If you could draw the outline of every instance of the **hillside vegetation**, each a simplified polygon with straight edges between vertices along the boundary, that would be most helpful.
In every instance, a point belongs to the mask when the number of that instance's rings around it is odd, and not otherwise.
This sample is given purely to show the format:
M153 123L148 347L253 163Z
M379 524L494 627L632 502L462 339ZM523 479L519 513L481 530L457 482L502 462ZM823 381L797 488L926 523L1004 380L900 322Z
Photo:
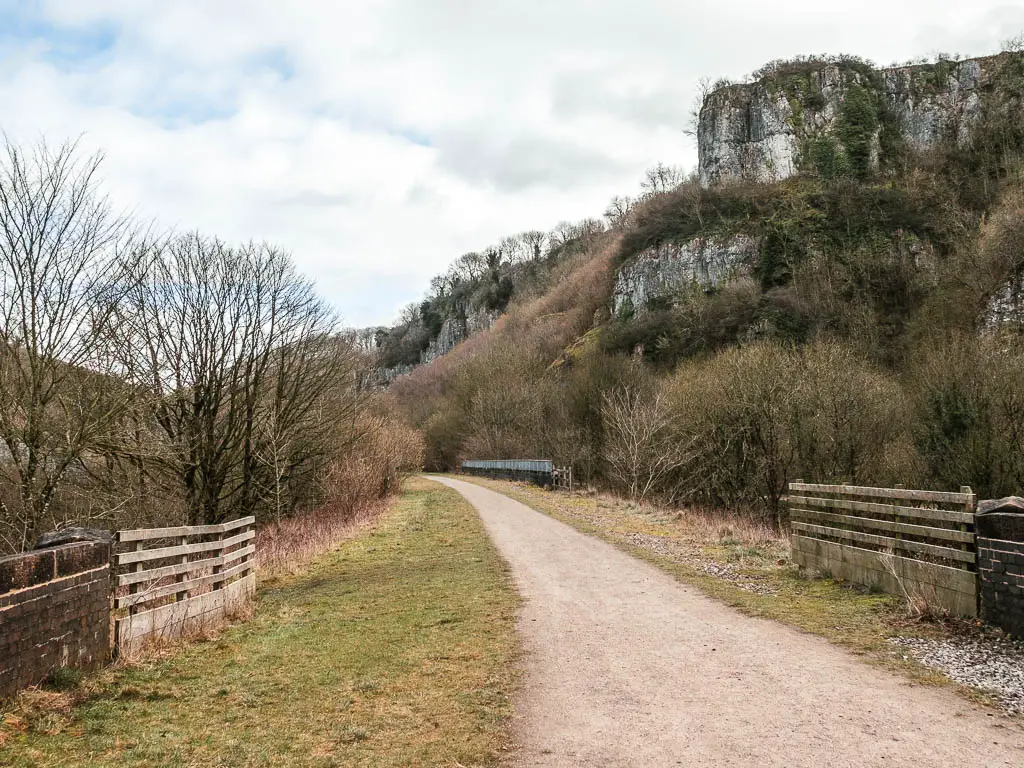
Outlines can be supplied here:
M923 149L903 139L878 83L892 77L848 56L775 63L759 72L753 85L820 109L815 72L833 66L844 88L832 130L803 140L795 174L771 183L746 180L707 185L664 166L651 170L641 198L613 200L604 232L594 226L559 246L532 280L511 280L504 315L491 327L395 382L388 395L401 415L425 436L428 468L449 470L461 458L544 456L572 466L583 480L641 498L752 509L773 516L788 479L956 489L970 484L983 498L1011 494L1024 486L1024 391L1018 298L1024 250L1024 54L1011 52L981 62L986 76L968 134L951 131ZM659 293L648 291L642 307L620 300L622 278L639 264L669 264L665 256L739 237L756 245L723 279L669 281L662 272ZM945 88L953 65L945 59L911 68L913 88ZM705 99L705 110L723 96L715 90Z

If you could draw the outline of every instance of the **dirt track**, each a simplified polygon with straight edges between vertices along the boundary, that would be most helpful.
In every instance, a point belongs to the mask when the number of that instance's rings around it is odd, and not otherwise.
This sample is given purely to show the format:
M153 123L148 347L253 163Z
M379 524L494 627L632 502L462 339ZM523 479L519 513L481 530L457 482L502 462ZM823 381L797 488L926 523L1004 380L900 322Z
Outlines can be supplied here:
M864 766L1024 766L1024 730L944 690L918 686L860 662L827 642L772 622L746 617L682 584L657 569L504 496L466 482L436 478L461 492L478 510L491 537L509 563L525 602L519 625L526 644L526 678L516 706L515 736L521 746L515 764L530 768L545 766Z

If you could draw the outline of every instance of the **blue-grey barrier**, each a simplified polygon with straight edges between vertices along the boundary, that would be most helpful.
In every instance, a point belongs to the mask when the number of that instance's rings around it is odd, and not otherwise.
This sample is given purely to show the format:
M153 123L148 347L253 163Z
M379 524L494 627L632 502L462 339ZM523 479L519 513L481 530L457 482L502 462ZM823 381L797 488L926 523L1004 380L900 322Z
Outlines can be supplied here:
M469 460L461 462L461 471L465 474L469 474L494 478L518 480L523 480L543 486L553 485L554 468L552 460Z

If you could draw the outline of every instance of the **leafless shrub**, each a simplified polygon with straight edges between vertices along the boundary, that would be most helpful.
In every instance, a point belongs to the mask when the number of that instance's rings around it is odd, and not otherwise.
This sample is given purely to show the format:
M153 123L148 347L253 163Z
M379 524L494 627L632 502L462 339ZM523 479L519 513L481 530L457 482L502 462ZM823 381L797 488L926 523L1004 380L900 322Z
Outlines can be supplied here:
M693 460L692 447L696 437L681 438L667 401L660 392L647 393L633 387L626 387L603 395L601 411L606 433L603 456L608 468L609 477L625 490L631 499L643 501L653 493L665 490L668 481Z
M760 342L726 351L709 360L681 367L668 385L668 396L683 435L694 442L695 481L679 495L715 505L760 507L776 518L787 481L800 476L820 481L875 482L885 480L905 482L915 467L908 419L909 405L898 384L847 347L821 341L801 350L772 342Z
M359 417L352 430L360 436L344 451L339 453L332 462L323 481L326 499L325 507L342 518L351 517L369 502L398 492L403 479L409 472L421 470L423 463L423 439L421 434L387 415L366 414Z
M994 498L1017 493L1024 484L1024 456L1020 449L1024 435L1024 387L1020 375L1024 360L1024 349L1018 337L984 336L953 334L925 350L912 372L911 389L915 407L914 416L915 445L923 463L927 483L933 487L957 488L968 480L981 497Z
M878 554L878 558L883 567L893 578L898 585L905 604L907 615L912 619L933 620L947 619L950 615L948 609L942 607L937 599L934 586L925 583L907 579L903 574L899 565L899 558L891 547L885 551Z

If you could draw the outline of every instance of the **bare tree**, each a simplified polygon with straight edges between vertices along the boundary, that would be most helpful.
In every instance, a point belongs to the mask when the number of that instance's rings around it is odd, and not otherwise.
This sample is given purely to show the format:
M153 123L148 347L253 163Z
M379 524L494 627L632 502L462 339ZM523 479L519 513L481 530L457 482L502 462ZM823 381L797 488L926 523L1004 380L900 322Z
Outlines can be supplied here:
M529 258L534 261L539 261L544 254L548 241L548 237L546 233L536 230L531 230L522 233L519 237L529 253Z
M646 171L644 181L640 184L646 197L664 193L673 190L685 181L687 177L685 170L678 166L673 166L660 163Z
M449 269L450 273L454 276L456 282L478 280L486 274L487 269L486 256L477 252L470 252L461 256L453 263Z
M691 443L681 437L674 427L670 406L660 393L648 394L635 387L625 387L602 395L602 416L606 432L603 453L611 478L627 491L630 498L642 501L655 491L663 490L672 477L686 466L692 458Z
M703 76L698 81L698 87L688 115L687 125L684 129L684 133L692 138L696 138L699 130L700 116L704 103L709 94L713 92L716 86L709 77Z
M602 221L592 218L587 218L575 223L564 221L558 223L548 236L550 244L552 250L565 247L576 241L581 241L585 243L592 237L605 231L605 226Z
M311 283L296 274L289 255L266 244L230 248L220 241L190 234L151 245L146 265L119 318L119 350L126 378L152 393L152 419L158 426L159 441L142 458L176 480L186 500L191 523L214 523L238 513L253 510L266 495L266 484L293 483L326 448L324 408L333 386L358 388L356 382L338 377L337 354L340 342L332 336L335 317L314 293ZM287 467L283 469L281 451L287 449ZM268 463L268 452L278 455Z
M512 235L502 238L497 249L502 253L504 260L511 264L517 264L528 261L532 258L531 250L523 240L520 235Z
M615 196L610 201L605 211L604 215L612 229L621 230L628 224L630 215L634 209L636 201L628 196Z
M128 261L125 256L132 231L128 219L113 212L109 201L98 193L98 173L103 156L82 157L73 141L52 149L42 142L26 149L6 140L0 156L0 438L6 450L0 453L0 475L17 489L0 503L9 549L29 547L50 513L59 487L120 414L130 397L129 389L113 376L114 365L106 342L120 297L127 287Z
M1003 51L1017 53L1024 52L1024 31L1001 41L1000 46Z

